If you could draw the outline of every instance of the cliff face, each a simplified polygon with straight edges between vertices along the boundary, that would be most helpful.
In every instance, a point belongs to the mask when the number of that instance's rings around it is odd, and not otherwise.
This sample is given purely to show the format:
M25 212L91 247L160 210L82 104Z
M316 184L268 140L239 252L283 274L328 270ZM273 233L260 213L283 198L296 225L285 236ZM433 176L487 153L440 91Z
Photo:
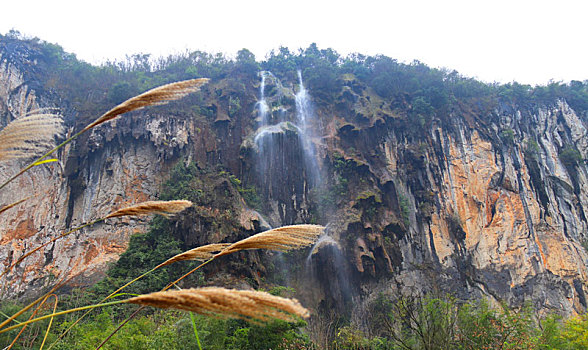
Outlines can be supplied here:
M341 226L342 237L347 237L355 271L364 284L361 288L373 297L378 292L410 290L425 292L431 290L450 291L466 299L482 295L510 305L521 305L528 301L539 310L584 310L586 306L586 250L581 246L586 231L586 168L583 162L568 161L564 155L569 146L577 149L584 160L586 152L586 125L563 100L553 105L530 110L498 108L478 114L464 105L444 120L434 121L418 141L411 140L411 131L385 114L385 110L366 116L372 123L364 127L342 125L329 148L343 150L344 158L354 163L357 171L373 181L368 185L355 184L358 197L347 204L349 211L360 209L361 213ZM382 204L376 213L367 212L366 205ZM357 101L346 109L359 112ZM359 94L354 100L361 101Z
M315 247L306 264L312 264L311 275L320 277L316 289L299 291L316 309L329 300L341 304L353 297L356 316L380 293L451 292L463 298L487 297L516 306L530 301L539 309L571 313L586 309L587 254L581 243L586 239L588 194L588 168L571 150L588 159L588 137L585 123L564 100L533 108L501 105L488 108L460 103L449 113L422 123L410 120L395 104L350 75L339 79L340 87L328 98L316 98L306 130L297 118L299 82L274 78L264 82L269 106L269 125L263 125L259 105L260 80L256 77L239 75L211 82L197 97L181 102L190 109L159 108L130 115L97 129L58 155L60 164L37 167L0 193L0 203L8 204L34 193L33 197L0 217L0 259L6 267L30 249L74 227L106 214L119 207L154 198L172 166L179 161L194 162L201 168L221 168L241 180L241 189L254 189L258 200L234 202L241 229L250 233L265 226L262 215L273 225L315 221L329 225L329 239ZM124 219L97 225L67 237L28 258L4 278L5 298L32 294L58 280L78 276L68 283L87 284L103 275L105 267L124 250L131 234L146 230L146 220ZM4 123L37 107L62 107L68 103L31 89L21 70L5 58L0 63L0 122ZM193 225L183 239L195 243L225 240L234 236ZM303 287L306 272L290 273L287 283ZM19 164L5 163L0 170L0 179L13 175ZM315 163L308 161L310 144Z
M581 121L563 101L556 106L540 110L523 118L519 110L510 115L498 112L489 132L512 128L517 138L509 144L495 145L475 129L468 127L465 120L456 116L452 133L441 127L432 127L426 145L415 150L392 133L378 146L385 158L385 168L370 167L384 185L389 181L397 194L410 208L404 237L394 242L401 251L400 276L394 278L404 286L417 286L423 272L429 270L435 274L434 283L447 286L463 295L484 294L516 306L532 300L535 307L556 310L581 310L585 309L586 252L580 243L585 233L585 166L567 169L558 157L558 150L563 148L562 138L572 141L583 154L586 131ZM366 249L357 249L356 267L358 271L367 270L363 258L368 256L372 275L377 269L379 239L370 238L374 231L386 231L386 220L376 219L375 227L362 223L368 238L356 245L371 241L367 248L374 255L366 255ZM532 155L525 151L524 140L536 140L538 147ZM576 180L571 179L570 171L575 172ZM379 259L389 260L384 254Z
M151 142L137 139L123 149L111 146L89 154L87 163L77 168L74 159L67 162L73 150L69 147L58 155L59 165L40 166L20 178L2 192L2 203L7 204L29 196L28 200L2 217L1 259L5 268L26 252L75 226L89 221L109 212L114 208L153 198L154 191L160 178L156 174L161 168L161 163L152 161L158 157L156 146ZM104 270L106 265L124 251L130 235L143 229L145 222L128 220L107 225L98 225L89 230L84 230L48 246L32 256L19 266L3 280L6 296L12 297L28 292L32 294L40 292L40 287L55 283L55 277L59 280L82 274L85 278ZM4 88L0 113L5 120L40 107L59 107L58 104L43 101L24 83L22 75L10 64L3 62L0 71L0 84ZM4 180L14 174L19 165L15 162L3 165L0 171ZM101 141L96 132L89 140L96 148ZM69 168L75 168L75 177L68 173Z

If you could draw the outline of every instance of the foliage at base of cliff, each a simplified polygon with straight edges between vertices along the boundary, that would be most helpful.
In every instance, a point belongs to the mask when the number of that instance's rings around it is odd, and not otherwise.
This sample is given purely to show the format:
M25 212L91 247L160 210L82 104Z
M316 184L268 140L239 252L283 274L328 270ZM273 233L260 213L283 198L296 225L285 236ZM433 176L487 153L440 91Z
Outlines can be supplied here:
M588 345L588 323L586 314L565 320L554 315L538 318L531 308L510 309L506 307L491 308L483 301L475 303L464 303L448 297L405 297L392 301L381 294L371 307L369 334L351 325L339 329L333 342L334 349L350 349L372 350L395 349L413 350L430 349L456 349L463 350L498 349L521 350L558 349L565 350L586 349Z
M349 323L338 327L334 332L334 337L321 345L311 342L305 332L305 322L290 324L280 321L273 322L264 326L250 324L240 320L224 320L196 315L195 320L199 339L203 349L212 350L326 349L349 350L391 350L395 349L414 350L458 349L463 350L498 349L523 350L579 350L588 348L588 315L581 315L564 321L554 315L537 320L531 309L490 308L486 303L460 303L453 299L429 297L403 298L392 301L381 295L375 302L369 320L373 326L366 330ZM189 314L175 311L158 311L140 316L132 320L104 345L103 349L149 349L160 350L183 349L197 349L197 343ZM55 345L53 349L87 349L96 347L115 329L120 321L118 312L113 309L107 308L93 313ZM48 322L40 322L29 327L20 337L12 349L27 349L36 348L43 337ZM75 321L77 315L71 314L57 318L47 338L47 345L56 342L60 334ZM15 330L0 335L0 344L7 346L19 331ZM10 315L19 306L3 304L0 311Z
M195 322L202 349L211 350L228 350L249 349L253 350L288 349L305 349L310 348L309 338L297 330L306 323L291 324L281 321L275 321L265 326L253 325L244 321L215 319L216 318L195 315ZM174 311L156 311L156 312L142 315L131 320L104 345L102 349L135 350L152 350L198 349L197 341L190 316L186 313ZM63 350L81 350L94 349L116 329L120 321L118 312L112 309L104 309L92 314L73 328L62 340L57 341L62 332L75 322L76 315L69 315L56 320L47 338L46 345L56 344L52 349ZM48 322L40 322L27 329L14 345L12 349L36 349L42 340ZM5 346L11 343L19 330L0 334L0 345ZM16 307L3 307L2 312L10 311Z

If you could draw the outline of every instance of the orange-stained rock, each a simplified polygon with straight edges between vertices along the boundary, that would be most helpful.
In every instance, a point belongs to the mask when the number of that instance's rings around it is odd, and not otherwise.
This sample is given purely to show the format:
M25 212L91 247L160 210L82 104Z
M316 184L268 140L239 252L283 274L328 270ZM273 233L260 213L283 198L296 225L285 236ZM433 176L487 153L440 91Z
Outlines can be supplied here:
M0 240L0 244L5 244L10 242L14 240L20 239L21 240L26 239L36 234L37 232L34 225L34 221L30 218L23 217L21 212L21 216L18 217L24 219L17 223L13 229L9 229L5 231Z

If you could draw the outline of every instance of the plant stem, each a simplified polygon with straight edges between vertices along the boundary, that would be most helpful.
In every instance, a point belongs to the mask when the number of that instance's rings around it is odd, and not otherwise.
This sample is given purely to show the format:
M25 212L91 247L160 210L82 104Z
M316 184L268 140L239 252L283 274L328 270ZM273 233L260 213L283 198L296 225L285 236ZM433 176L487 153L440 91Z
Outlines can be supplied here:
M44 295L31 303L17 312L17 313L12 316L8 318L0 324L0 329L1 329L7 324L14 320L16 323L17 321L19 326L23 322L19 322L14 319L22 314L41 301L45 298L45 295Z
M37 159L24 168L18 173L6 181L0 186L0 190L8 184L24 173L29 170L36 165L36 163L41 161L45 158L69 143L86 131L86 129L83 129L77 133L66 140Z
M12 348L22 334L26 328L26 326L25 324L17 335L12 341L10 345L5 349L9 350L12 349ZM46 296L44 299L37 307L33 312L29 318L29 320L33 319L37 313L43 305L47 300L49 296Z
M161 264L146 272L120 287L99 302L102 303L111 298L116 294L128 286L133 283L152 272L161 266ZM85 317L88 315L91 310L89 310L80 317L63 332L59 337L49 348L50 349L56 344L75 326ZM127 318L123 325L131 319L132 318ZM117 329L111 336L119 330Z
M42 343L40 347L40 350L42 350L46 341L48 335L52 325L53 319L53 317L51 317L50 321L44 336ZM55 301L53 311L55 314L58 303L58 299L57 295L53 294Z
M192 323L195 336L199 350L202 350L202 348L199 337L196 325L195 318L193 312L189 311L191 312L189 312Z
M144 306L142 306L136 310L130 317L126 319L102 342L96 349L97 350L98 350L111 339L112 336L119 330L138 313L146 307Z
M215 257L212 258L202 263L195 268L190 271L179 278L173 282L172 282L165 287L162 291L165 291L175 285L186 277L202 267L209 263L215 259Z
M80 311L92 309L100 307L109 306L115 305L128 302L128 300L127 299L105 303L99 304L90 305L82 307L75 308L47 315L33 319L8 327L4 329L0 330L0 333L3 333L19 327L22 327L32 323L40 321L45 319L70 313Z
M186 277L207 264L215 259L215 257L212 257L212 258L199 265L198 266L175 281L167 285L162 291L165 291L174 286L180 281ZM123 325L127 323L129 321L136 316L137 312L135 312L126 319L123 323ZM109 338L113 336L122 326L113 331L109 336ZM154 268L150 272L163 265L163 263ZM138 310L138 311L144 308L144 306ZM127 285L131 283L132 283L132 281L127 284ZM119 289L119 290L123 288L124 286ZM140 275L137 279L141 277ZM118 290L114 292L116 293ZM146 274L149 272L145 273Z
M80 226L73 229L60 235L41 245L20 257L19 259L8 267L0 274L0 278L4 276L4 275L12 270L12 269L26 258L42 248L58 240L59 239L64 237L83 228L93 225L97 223L105 220L105 218L100 218L93 221Z
M67 280L65 275L64 277L60 282L56 284L45 294L29 304L7 319L0 324L0 330L5 326L12 321L22 324L15 319L19 316L31 308L38 303L61 287L65 283L71 280L72 276Z

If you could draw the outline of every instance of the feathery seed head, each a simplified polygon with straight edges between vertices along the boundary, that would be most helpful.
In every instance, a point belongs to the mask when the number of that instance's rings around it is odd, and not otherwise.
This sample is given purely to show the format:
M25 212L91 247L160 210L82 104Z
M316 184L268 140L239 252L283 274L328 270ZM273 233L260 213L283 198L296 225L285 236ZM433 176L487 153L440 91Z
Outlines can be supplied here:
M274 296L266 292L254 291L236 290L214 287L205 288L189 289L160 292L143 295L129 299L129 303L152 306L160 308L171 308L194 312L205 315L212 315L223 318L238 318L256 322L267 322L273 319L279 319L290 322L296 322L298 317L309 318L309 311L303 307L297 300Z
M266 249L282 251L287 251L302 248L313 244L324 231L324 226L316 225L292 225L277 228L259 233L232 244L216 255L218 257L242 250L251 249Z
M32 114L14 120L0 131L0 161L3 161L12 159L32 157L46 150L52 146L55 138L63 134L64 130L62 116L57 114L44 113Z
M165 266L178 261L191 260L208 260L214 257L215 254L221 251L231 245L230 243L218 243L214 244L210 244L192 249L176 255L168 260L161 264L161 266Z
M198 91L200 87L210 80L206 78L192 79L164 85L150 90L137 96L131 98L111 109L96 120L84 128L84 132L98 125L115 118L122 114L150 106L164 104L171 101L180 99L191 93Z
M193 202L185 200L173 200L171 201L149 201L140 203L130 207L120 209L107 215L105 218L109 218L125 216L132 216L156 214L167 216L178 213L191 206Z

